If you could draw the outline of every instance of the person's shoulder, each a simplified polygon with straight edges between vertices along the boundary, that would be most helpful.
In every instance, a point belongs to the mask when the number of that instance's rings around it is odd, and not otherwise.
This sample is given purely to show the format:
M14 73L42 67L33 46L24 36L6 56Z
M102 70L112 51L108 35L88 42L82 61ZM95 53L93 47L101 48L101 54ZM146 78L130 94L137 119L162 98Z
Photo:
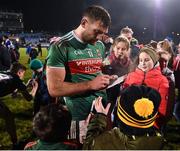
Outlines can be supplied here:
M130 75L143 74L145 73L140 69L137 67L136 66L135 70L134 70L127 75Z
M99 40L96 42L96 46L104 48L105 46L103 42Z
M25 147L24 146L24 150L30 150L34 148L37 144L39 142L36 141L31 142L27 143Z
M67 33L63 36L58 38L59 39L52 44L53 46L53 44L59 47L64 46L66 46L69 42L70 40L74 38L73 31L71 31Z
M82 144L80 143L76 140L70 139L71 140L64 141L63 144L67 146L67 149L70 149L75 150L73 149L78 150L82 149Z
M129 81L134 82L142 79L143 75L143 73L140 69L136 68L135 71L132 71L128 73L125 81L127 82L131 82Z
M127 82L128 81L134 80L135 79L136 80L138 73L139 72L134 71L129 73L128 73L125 81Z

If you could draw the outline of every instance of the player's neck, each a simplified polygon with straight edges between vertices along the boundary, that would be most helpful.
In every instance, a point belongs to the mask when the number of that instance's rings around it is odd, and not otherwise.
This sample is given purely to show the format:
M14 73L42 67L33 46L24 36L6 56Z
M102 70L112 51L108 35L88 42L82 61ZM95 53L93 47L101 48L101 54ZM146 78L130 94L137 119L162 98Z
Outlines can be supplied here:
M74 33L78 39L80 39L83 43L83 39L82 36L83 30L81 26L80 26L74 30Z

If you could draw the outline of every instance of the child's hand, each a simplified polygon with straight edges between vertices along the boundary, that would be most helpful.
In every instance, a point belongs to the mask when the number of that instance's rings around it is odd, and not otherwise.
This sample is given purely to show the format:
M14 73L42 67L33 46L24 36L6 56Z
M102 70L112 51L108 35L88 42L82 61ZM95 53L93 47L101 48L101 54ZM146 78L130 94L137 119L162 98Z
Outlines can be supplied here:
M35 80L33 80L32 84L33 88L39 87L38 86L38 82Z
M28 86L32 85L33 79L29 79L27 83L26 82L26 86Z
M32 89L30 93L33 97L34 97L38 88L38 82L35 80L33 80L32 85Z
M102 97L97 97L99 98L96 98L94 105L96 110L98 113L102 113L106 115L107 115L111 104L109 102L105 109L102 104Z

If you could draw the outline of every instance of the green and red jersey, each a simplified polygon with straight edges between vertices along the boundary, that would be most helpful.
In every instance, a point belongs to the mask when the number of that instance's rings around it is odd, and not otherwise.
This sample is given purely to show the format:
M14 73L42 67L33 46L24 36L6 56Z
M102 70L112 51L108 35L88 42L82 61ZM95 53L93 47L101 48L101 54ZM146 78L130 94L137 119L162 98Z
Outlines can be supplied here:
M102 42L98 41L95 45L84 43L79 39L76 36L73 31L70 32L63 37L62 36L60 41L53 44L50 48L48 57L47 66L57 68L64 68L66 71L65 81L68 82L78 83L81 82L89 81L93 79L98 75L102 73L101 71L102 61L104 57L104 54L105 48ZM100 90L102 91L92 91L82 94L78 94L74 96L68 97L64 97L66 102L67 107L68 107L72 114L73 118L73 120L82 120L86 119L87 115L89 114L92 103L92 102L96 97L101 96L102 96L104 101L106 102L106 94L105 90Z

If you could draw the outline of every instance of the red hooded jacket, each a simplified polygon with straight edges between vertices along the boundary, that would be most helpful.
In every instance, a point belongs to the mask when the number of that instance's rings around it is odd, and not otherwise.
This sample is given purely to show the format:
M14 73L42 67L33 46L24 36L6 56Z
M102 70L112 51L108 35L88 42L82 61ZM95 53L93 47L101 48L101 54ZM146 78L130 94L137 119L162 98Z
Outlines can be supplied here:
M168 97L169 83L166 77L162 75L161 71L159 66L155 67L147 72L145 72L138 68L133 72L129 73L123 85L123 87L125 87L129 86L133 84L135 84L139 85L144 84L155 89L160 92L161 98L161 102L159 108L159 115L155 123L155 126L159 128L161 127L161 125L166 121L164 121L165 119L167 107ZM158 121L159 120L161 121Z

